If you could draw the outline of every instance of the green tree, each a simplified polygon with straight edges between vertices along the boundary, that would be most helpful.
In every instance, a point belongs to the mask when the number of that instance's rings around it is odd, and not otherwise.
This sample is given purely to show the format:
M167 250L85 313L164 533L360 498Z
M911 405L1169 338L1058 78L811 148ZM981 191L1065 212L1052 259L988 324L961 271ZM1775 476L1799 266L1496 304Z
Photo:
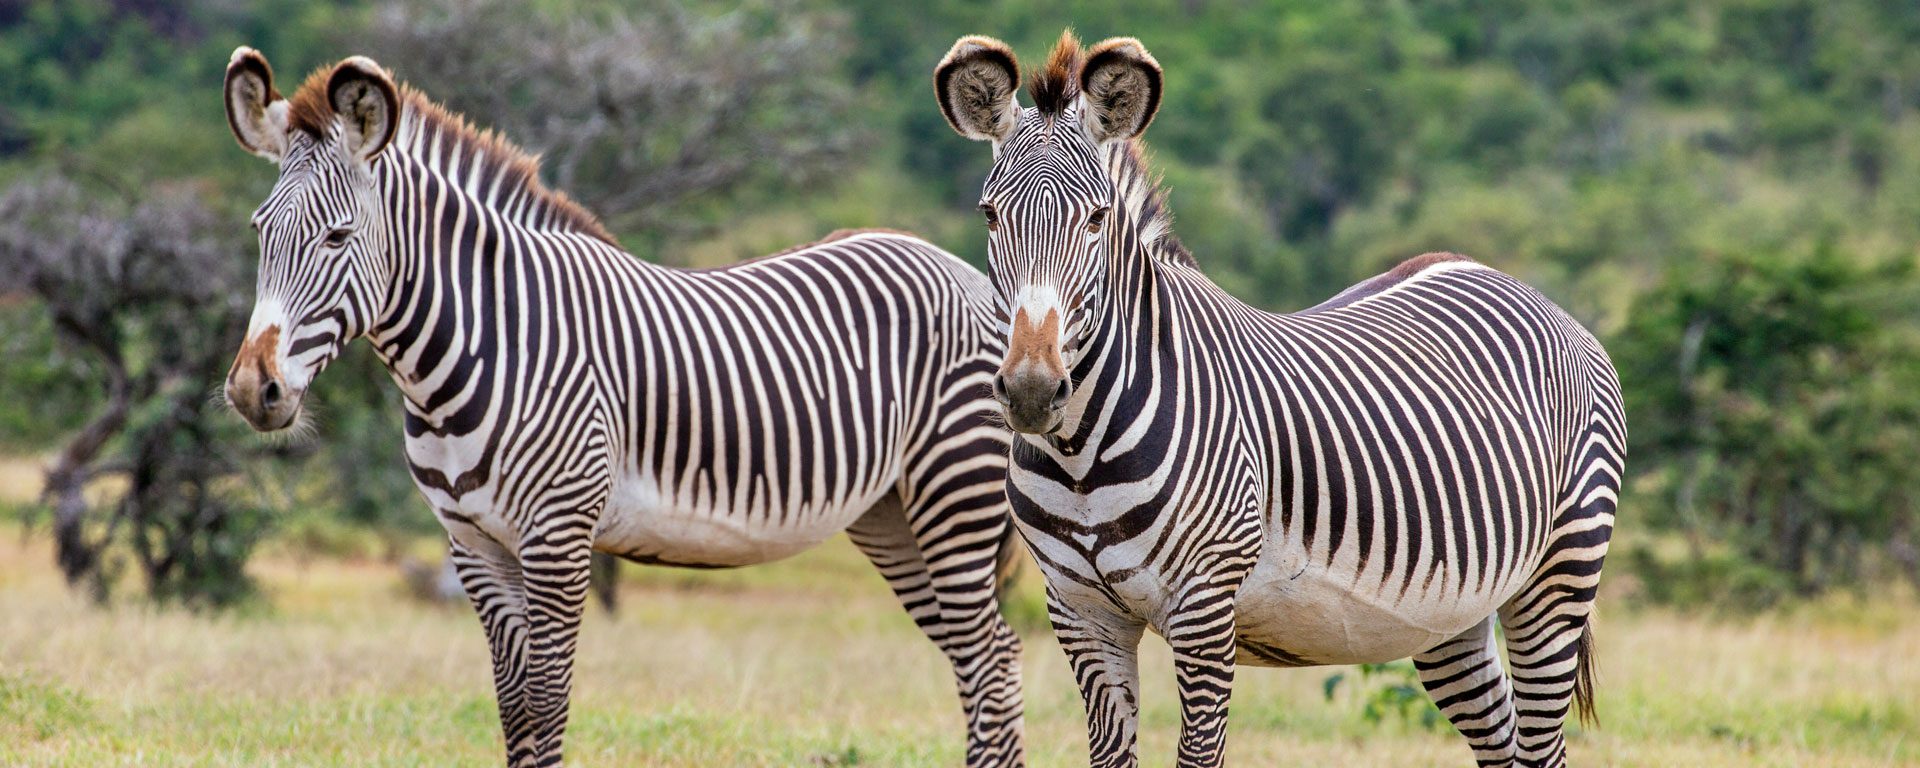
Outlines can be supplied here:
M1912 558L1920 535L1920 478L1910 466L1920 440L1920 351L1911 332L1885 321L1919 296L1911 264L1863 265L1846 260L1829 244L1805 253L1758 252L1711 259L1676 271L1637 305L1633 322L1615 346L1628 387L1634 461L1653 466L1663 492L1645 500L1643 521L1682 534L1689 546L1685 560L1662 559L1643 549L1634 558L1655 598L1680 601L1732 594L1749 607L1763 606L1786 595L1868 585L1895 564L1920 583Z

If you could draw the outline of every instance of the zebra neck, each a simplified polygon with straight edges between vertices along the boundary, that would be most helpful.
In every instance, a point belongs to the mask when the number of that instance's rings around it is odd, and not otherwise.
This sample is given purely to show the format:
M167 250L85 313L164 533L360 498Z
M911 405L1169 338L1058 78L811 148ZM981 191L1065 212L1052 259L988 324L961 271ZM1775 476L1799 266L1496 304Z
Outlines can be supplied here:
M1130 258L1113 258L1108 265L1111 292L1093 336L1087 341L1089 353L1076 364L1071 376L1077 384L1059 434L1049 439L1054 449L1067 456L1081 455L1117 440L1128 440L1128 431L1142 411L1156 409L1155 372L1162 370L1172 351L1167 341L1169 327L1168 298L1159 265L1141 252Z
M648 266L594 235L555 224L536 228L496 200L483 201L466 185L402 156L389 164L383 178L394 269L381 315L368 337L409 403L409 411L432 430L452 430L483 416L492 396L490 384L525 362L513 358L522 340L565 338L566 327L532 307L573 305L579 285L586 281L621 282L634 279Z

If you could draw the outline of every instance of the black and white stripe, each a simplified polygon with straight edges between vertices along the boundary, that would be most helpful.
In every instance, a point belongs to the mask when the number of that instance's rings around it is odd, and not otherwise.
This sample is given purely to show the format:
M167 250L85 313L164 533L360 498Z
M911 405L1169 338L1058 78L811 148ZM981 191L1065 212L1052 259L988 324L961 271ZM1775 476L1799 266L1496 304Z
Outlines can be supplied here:
M1503 273L1450 253L1421 256L1303 313L1273 314L1249 307L1209 282L1168 230L1168 217L1133 135L1124 121L1158 100L1159 68L1135 40L1109 41L1085 53L1068 37L1034 86L1039 106L1022 109L1001 93L1018 117L996 134L992 109L948 112L963 133L993 140L996 160L982 191L992 271L1013 336L998 391L1017 430L1008 488L1017 521L1047 580L1051 616L1086 701L1092 765L1134 766L1138 708L1136 642L1149 629L1172 645L1182 706L1181 766L1217 766L1224 761L1227 706L1236 665L1293 666L1387 661L1412 656L1429 691L1484 765L1564 765L1562 723L1575 697L1587 697L1588 625L1621 479L1625 434L1618 378L1594 336L1536 291ZM971 37L958 43L940 72L960 71L993 92L998 42ZM1503 626L1511 667L1503 674L1492 632ZM1062 372L1055 378L1025 361L1056 355Z
M513 765L559 765L590 551L601 550L642 562L694 567L736 567L786 557L844 531L872 560L917 623L951 660L968 722L968 765L1017 765L1023 761L1018 644L995 602L996 565L1011 528L1003 490L1008 440L985 393L1002 350L985 276L923 240L896 232L854 232L764 259L713 270L677 270L642 262L617 248L589 216L533 179L530 159L401 87L390 144L358 163L344 116L315 133L288 130L278 184L255 218L264 249L252 340L274 327L274 380L295 400L347 341L366 336L406 396L405 451L419 489L448 529L457 570L489 637L508 760Z

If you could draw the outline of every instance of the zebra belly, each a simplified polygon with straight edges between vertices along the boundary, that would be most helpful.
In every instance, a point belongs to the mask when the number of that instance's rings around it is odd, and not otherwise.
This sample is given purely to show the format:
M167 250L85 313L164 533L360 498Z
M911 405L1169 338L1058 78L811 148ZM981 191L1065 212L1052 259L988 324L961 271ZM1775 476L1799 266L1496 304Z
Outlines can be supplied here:
M878 501L881 494L804 511L737 508L694 503L668 496L652 479L629 475L617 482L596 530L594 548L638 562L683 567L736 567L779 560L816 546L849 526Z
M1257 666L1298 666L1386 662L1414 655L1462 633L1496 611L1506 598L1506 594L1392 595L1372 590L1378 579L1356 579L1309 560L1302 551L1268 544L1270 548L1243 583L1236 597L1236 630L1241 642L1237 662Z

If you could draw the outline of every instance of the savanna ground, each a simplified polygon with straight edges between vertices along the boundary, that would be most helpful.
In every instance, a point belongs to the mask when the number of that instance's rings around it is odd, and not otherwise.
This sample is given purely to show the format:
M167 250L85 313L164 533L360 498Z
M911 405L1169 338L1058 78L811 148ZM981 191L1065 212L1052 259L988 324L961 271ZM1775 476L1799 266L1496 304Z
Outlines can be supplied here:
M66 589L54 571L46 535L10 524L0 528L0 765L483 765L495 763L499 743L484 643L465 606L431 607L407 598L391 565L367 560L303 557L284 546L271 547L252 567L266 594L254 607L215 617L127 602L100 609ZM962 725L945 661L900 612L879 578L843 539L776 565L721 573L628 568L618 616L590 609L582 639L569 744L570 764L597 766L957 766ZM1571 738L1576 761L1587 765L1868 766L1920 764L1920 612L1905 599L1894 605L1820 607L1740 621L1607 605L1599 632L1599 728L1576 728ZM1368 722L1351 674L1331 702L1321 692L1329 670L1247 670L1237 680L1229 749L1236 765L1468 765L1468 753L1452 732L1425 730L1414 717ZM1038 579L1030 573L1019 583L1010 611L1024 630L1029 751L1035 766L1083 765L1081 714L1069 673L1041 618ZM1143 650L1143 764L1170 764L1179 720L1165 645L1151 637Z

